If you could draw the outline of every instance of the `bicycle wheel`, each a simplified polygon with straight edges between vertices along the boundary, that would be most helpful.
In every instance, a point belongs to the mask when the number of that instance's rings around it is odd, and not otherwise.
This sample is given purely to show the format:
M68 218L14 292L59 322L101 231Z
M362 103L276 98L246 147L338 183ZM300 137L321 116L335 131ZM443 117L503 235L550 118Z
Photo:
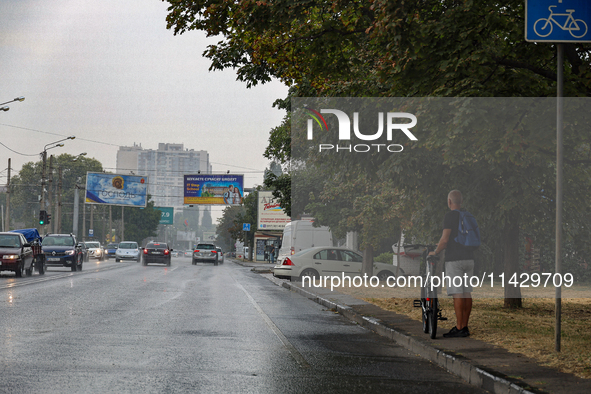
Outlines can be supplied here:
M571 35L575 38L580 38L584 37L587 33L587 25L583 20L577 19L572 23L570 24L569 29ZM577 27L575 28L577 29L573 29L573 26ZM574 34L576 30L577 34Z
M540 37L545 37L549 36L552 32L553 28L551 21L547 18L546 19L542 18L539 18L535 23L533 27L535 33Z
M428 313L427 315L428 307L427 302L425 296L425 288L421 286L421 299L420 297L421 304L422 326L423 331L424 333L428 333L429 332L428 325Z
M430 304L428 320L428 329L431 340L436 338L437 329L438 311L439 311L438 306L438 299L433 297L430 301Z

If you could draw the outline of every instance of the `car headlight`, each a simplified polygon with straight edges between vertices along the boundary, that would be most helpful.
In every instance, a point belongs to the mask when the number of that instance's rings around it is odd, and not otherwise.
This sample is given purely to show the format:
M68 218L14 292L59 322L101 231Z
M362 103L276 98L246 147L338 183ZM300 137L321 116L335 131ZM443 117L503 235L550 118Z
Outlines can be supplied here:
M67 255L74 255L75 253L75 251L73 250L69 250L64 253Z
M11 260L15 260L19 258L19 256L17 255L3 255L3 259Z

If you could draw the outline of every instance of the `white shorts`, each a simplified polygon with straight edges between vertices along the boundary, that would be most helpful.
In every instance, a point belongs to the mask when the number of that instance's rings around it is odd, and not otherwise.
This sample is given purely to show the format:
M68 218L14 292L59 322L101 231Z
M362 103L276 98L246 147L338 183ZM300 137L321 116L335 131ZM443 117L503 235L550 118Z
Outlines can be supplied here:
M470 277L473 276L474 266L474 260L460 260L458 261L449 261L445 262L445 276L452 278L449 282L445 278L445 283L447 286L447 295L451 296L455 294L470 293L474 290L470 284ZM461 281L456 278L461 277ZM463 278L466 274L467 279Z

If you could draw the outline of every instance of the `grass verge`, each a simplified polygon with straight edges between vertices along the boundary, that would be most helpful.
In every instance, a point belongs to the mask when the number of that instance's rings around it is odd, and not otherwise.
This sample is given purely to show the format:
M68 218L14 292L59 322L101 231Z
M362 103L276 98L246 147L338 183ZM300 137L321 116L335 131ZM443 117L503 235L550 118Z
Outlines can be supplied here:
M472 312L469 325L472 338L496 345L514 353L522 354L534 359L546 366L552 367L563 372L570 373L582 378L591 379L591 299L562 299L562 315L561 352L554 352L554 299L542 298L524 298L522 309L504 309L503 299L489 298L487 299L474 299ZM419 308L413 308L412 299L371 297L361 297L366 301L385 309L408 316L421 322ZM455 321L452 298L442 297L440 301L445 316L449 318L448 325L451 327ZM347 288L341 287L338 291L347 292Z

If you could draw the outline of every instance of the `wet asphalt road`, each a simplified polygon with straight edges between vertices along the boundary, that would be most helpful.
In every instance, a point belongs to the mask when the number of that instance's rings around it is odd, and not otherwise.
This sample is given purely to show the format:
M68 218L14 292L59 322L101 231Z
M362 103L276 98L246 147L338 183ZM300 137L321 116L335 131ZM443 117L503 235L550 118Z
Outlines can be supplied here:
M144 267L137 263L87 262L82 272L71 272L67 269L49 268L47 275L16 279L12 273L4 272L0 276L0 392L7 393L358 393L467 393L482 392L381 337L356 325L339 315L276 284L246 268L227 261L221 266L203 265L192 266L188 258L174 258L171 267L155 265Z

